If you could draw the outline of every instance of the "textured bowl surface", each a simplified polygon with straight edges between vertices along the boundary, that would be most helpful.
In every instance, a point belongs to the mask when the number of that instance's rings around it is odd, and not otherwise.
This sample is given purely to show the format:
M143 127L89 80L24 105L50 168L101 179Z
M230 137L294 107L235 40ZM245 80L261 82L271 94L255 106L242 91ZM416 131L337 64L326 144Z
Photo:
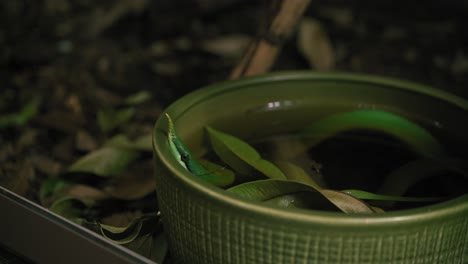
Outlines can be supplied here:
M240 199L193 176L178 164L169 149L167 138L167 120L163 117L156 123L153 140L158 199L165 227L170 239L171 254L177 263L451 263L468 263L468 195L435 205L374 215L347 215L339 213L308 210L286 210ZM210 125L245 139L262 137L277 133L286 133L300 128L300 124L334 112L359 109L378 109L393 112L419 121L434 133L449 133L453 144L468 146L468 102L462 99L428 87L402 81L361 75L339 74L317 74L305 72L290 72L273 74L247 79L216 84L196 91L183 97L166 109L174 121L179 135L194 153L204 153L205 142L203 126Z

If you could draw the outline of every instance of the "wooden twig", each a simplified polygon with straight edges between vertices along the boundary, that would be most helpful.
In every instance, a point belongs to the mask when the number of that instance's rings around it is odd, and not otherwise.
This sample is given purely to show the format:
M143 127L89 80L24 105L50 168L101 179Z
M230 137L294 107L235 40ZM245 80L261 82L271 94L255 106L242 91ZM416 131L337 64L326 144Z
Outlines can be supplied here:
M234 68L230 76L230 79L235 79L246 76L251 76L261 74L269 71L273 65L284 41L290 36L294 29L310 2L310 0L280 0L279 5L270 22L266 31L266 33L262 34L251 43L238 65ZM273 5L274 5L276 1L272 1Z

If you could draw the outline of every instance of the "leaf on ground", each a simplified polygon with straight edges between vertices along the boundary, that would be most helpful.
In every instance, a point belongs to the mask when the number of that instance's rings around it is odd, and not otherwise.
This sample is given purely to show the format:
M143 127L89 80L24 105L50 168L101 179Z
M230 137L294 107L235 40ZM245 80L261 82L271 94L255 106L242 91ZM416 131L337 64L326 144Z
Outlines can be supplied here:
M69 184L67 181L59 177L50 177L43 181L40 187L39 193L39 197L42 205L47 207L51 203L49 198L53 196L62 189Z
M117 244L127 244L132 242L139 237L144 236L151 233L158 227L159 219L159 215L155 214L146 214L132 220L128 225L124 226L116 226L108 225L101 223L88 223L84 226L96 231L109 240Z
M81 200L69 197L63 197L52 204L49 208L52 212L56 213L72 221L77 222L81 221L82 219L86 217L86 212L88 208L92 205L92 202L84 200Z
M235 58L240 57L243 53L251 41L251 38L245 35L228 35L222 36L217 38L204 40L201 44L201 48L205 51L222 57Z
M437 140L425 129L409 120L394 114L378 110L360 110L340 113L325 117L315 122L310 126L303 130L304 142L310 147L318 144L329 138L343 132L357 129L362 130L368 130L380 132L390 135L400 140L405 143L416 153L424 157L436 158L445 156L443 148Z
M81 184L67 184L67 186L65 186L55 193L56 195L54 196L68 197L77 199L82 200L89 200L96 201L105 199L109 198L109 195L104 192L103 191L87 185Z
M152 98L152 94L150 92L146 91L143 90L131 95L126 98L125 98L123 103L127 105L138 105L144 103L148 101Z
M319 21L312 19L306 18L301 21L299 25L298 36L298 40L297 45L299 50L307 60L310 66L315 69L320 71L324 71L333 70L335 63L335 53L331 43L325 31Z
M24 196L28 194L31 190L33 188L32 184L34 180L36 173L33 165L29 162L19 162L17 163L0 163L0 185L19 195Z
M96 140L91 134L86 131L82 130L79 130L76 135L75 141L75 145L78 150L87 152L92 151L96 149L98 145Z
M123 172L131 163L137 159L139 155L138 151L130 149L121 148L113 147L107 147L105 146L84 156L78 160L69 167L68 172L77 172L92 173L99 176L105 177L109 177L114 176Z
M97 114L97 122L100 129L105 133L107 133L124 124L128 122L135 114L135 108L131 107L121 109L117 110L109 108L100 109Z
M222 160L232 168L242 174L248 175L252 174L255 170L272 179L286 179L286 177L278 167L269 161L263 159L257 151L247 143L233 136L216 130L210 127L206 127L210 139L211 145L214 151L219 157Z
M151 152L152 150L152 136L153 135L149 134L136 138L135 140L131 140L127 138L124 134L120 134L113 137L108 141L104 144L107 146L111 146L114 147L131 149Z
M39 110L40 105L42 100L38 97L34 97L36 98L33 98L27 103L23 106L19 112L1 115L0 116L0 128L3 128L13 126L21 126L25 125L28 121L36 116Z
M234 193L248 199L259 201L267 201L278 197L305 192L319 193L324 198L341 210L345 213L374 213L370 206L358 199L350 195L337 191L325 189L316 189L311 186L299 182L284 180L268 179L266 180L260 180L244 183L227 189L227 191ZM317 203L321 208L323 205L323 199L319 196L315 196L313 203Z
M139 237L130 243L124 245L129 249L157 263L164 263L165 260L169 252L169 246L167 238L165 232L153 232L140 237Z
M112 179L109 185L104 188L104 191L109 195L115 198L125 200L134 200L142 198L150 193L155 191L156 186L154 177L153 172L153 165L151 159L147 162L140 162L131 167L125 172L121 175Z

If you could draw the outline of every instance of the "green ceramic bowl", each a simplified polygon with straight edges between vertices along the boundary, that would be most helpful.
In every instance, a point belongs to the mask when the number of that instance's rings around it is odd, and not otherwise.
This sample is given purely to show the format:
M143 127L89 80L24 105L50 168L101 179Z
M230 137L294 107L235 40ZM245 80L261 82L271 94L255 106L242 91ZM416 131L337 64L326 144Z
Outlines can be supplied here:
M468 195L434 205L373 215L348 215L340 213L309 210L287 210L244 200L200 180L181 167L169 150L167 135L167 119L161 118L156 124L153 137L158 198L163 220L170 242L171 254L177 263L448 263L468 263ZM423 86L403 81L361 75L341 74L321 74L305 72L278 73L252 78L215 84L186 95L165 110L172 116L179 135L194 153L205 152L206 141L203 131L204 126L209 125L245 139L257 138L279 133L285 133L297 130L306 122L336 112L359 109L381 109L402 115L433 131L435 136L449 135L446 144L468 147L468 102L455 96Z

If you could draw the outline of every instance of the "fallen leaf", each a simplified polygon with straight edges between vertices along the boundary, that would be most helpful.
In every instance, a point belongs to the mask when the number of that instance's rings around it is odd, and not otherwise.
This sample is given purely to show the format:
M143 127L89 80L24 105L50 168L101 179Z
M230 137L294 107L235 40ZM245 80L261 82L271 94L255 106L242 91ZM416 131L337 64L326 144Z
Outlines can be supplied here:
M298 36L298 40L297 45L299 50L307 60L310 66L315 69L321 71L328 71L333 69L335 65L335 53L331 43L326 33L321 24L317 20L305 18L301 22L299 26Z
M237 58L241 56L245 51L248 45L251 41L251 37L244 35L226 35L228 36L223 36L211 39L206 40L201 43L201 48L205 51L223 57L233 58Z
M92 173L99 176L107 177L114 176L122 172L127 169L128 165L137 159L139 155L138 151L128 149L112 147L103 147L86 155L81 158L69 167L68 172L79 172Z
M149 161L133 166L126 172L122 175L112 180L109 186L105 187L105 192L111 196L118 199L127 200L135 200L143 197L154 191L156 186L155 181L153 174L153 165L151 159Z
M75 144L77 149L81 151L85 151L87 152L92 151L96 149L98 144L96 140L91 134L84 130L79 130L76 135Z

